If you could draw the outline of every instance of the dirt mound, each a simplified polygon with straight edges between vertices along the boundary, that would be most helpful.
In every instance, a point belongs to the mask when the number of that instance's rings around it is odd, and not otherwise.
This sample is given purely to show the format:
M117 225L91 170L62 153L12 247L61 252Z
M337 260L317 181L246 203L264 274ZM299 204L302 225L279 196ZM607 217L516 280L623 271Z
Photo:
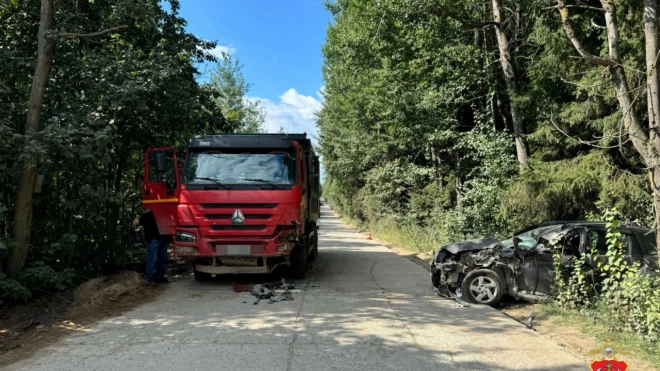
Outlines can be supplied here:
M79 286L73 293L75 306L72 310L71 316L92 315L103 314L108 315L111 310L118 306L123 307L128 302L132 301L138 297L146 297L155 295L159 289L148 285L139 273L131 271L124 271L112 276L101 277L90 280Z
M74 292L74 298L79 305L92 304L105 300L116 301L123 295L132 295L136 293L146 286L145 281L138 272L122 272L113 276L96 278L88 281L79 286Z

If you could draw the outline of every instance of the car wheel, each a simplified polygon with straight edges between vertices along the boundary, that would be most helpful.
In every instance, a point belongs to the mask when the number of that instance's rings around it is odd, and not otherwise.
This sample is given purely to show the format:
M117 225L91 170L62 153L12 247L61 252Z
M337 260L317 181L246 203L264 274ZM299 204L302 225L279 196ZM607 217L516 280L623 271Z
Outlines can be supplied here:
M500 301L503 294L503 285L498 275L492 270L482 270L474 271L467 275L462 284L462 292L465 299L469 302L475 304L493 305Z

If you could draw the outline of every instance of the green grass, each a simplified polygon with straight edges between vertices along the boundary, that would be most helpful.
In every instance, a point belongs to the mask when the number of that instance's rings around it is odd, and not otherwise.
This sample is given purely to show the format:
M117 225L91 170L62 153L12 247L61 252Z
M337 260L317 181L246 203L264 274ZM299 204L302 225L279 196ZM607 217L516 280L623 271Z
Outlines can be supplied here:
M399 226L393 221L386 218L370 224L335 211L335 212L343 222L350 225L359 231L365 233L370 229L372 237L389 243L403 249L411 252L424 253L430 254L435 249L439 247L438 243L429 237L429 231L424 228L416 226Z
M587 311L583 311L561 308L551 303L539 305L540 309L545 313L552 322L561 325L566 325L580 329L582 333L601 341L609 337L620 346L629 352L635 358L649 362L654 366L660 368L660 343L648 341L633 333L619 329L609 315L606 310L602 308L598 308ZM625 359L625 355L621 358Z
M376 223L372 223L372 236L390 243L396 246L412 252L426 253L430 254L433 250L438 248L438 243L429 237L429 230L418 226L398 226L394 221L388 220L382 220Z

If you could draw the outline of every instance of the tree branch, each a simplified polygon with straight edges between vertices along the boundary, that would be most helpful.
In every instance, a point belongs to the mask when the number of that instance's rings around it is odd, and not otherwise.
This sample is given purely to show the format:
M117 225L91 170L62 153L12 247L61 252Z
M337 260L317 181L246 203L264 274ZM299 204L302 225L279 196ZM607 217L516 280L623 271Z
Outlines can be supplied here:
M595 28L602 29L606 29L606 27L604 26L599 25L596 23L594 18L591 18L591 25Z
M584 5L564 5L565 8L577 8L593 10L603 12L605 12L606 11L602 8ZM546 9L554 9L559 7L557 6L554 6L545 8Z
M457 21L462 25L464 29L469 30L479 29L484 28L490 26L499 26L501 23L493 21L481 22L475 22L468 20L464 19L454 12L449 10L444 7L438 5L434 8L430 9L430 13L441 17L443 16L448 17Z
M59 36L66 39L79 38L93 37L105 34L110 32L115 31L126 28L128 28L128 25L122 25L116 27L96 32L90 33L63 33L59 34Z
M610 67L618 65L617 63L609 59L600 57L592 54L587 51L576 36L571 24L567 7L564 0L557 0L557 6L565 33L579 54L585 59L595 64L606 67Z

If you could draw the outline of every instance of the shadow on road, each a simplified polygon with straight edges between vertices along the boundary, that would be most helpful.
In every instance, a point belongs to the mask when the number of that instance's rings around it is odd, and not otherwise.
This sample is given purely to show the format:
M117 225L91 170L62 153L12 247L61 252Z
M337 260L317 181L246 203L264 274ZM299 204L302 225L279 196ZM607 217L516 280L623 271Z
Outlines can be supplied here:
M230 282L259 283L280 280L279 273L268 276L223 276L211 282L198 283L189 278L171 285L161 301L105 322L94 333L72 337L67 344L74 346L96 341L93 336L103 336L125 344L173 343L168 346L188 358L195 357L199 367L227 364L235 365L234 359L245 360L238 369L316 370L320 369L401 370L532 370L540 371L579 370L587 368L555 344L488 307L457 307L455 302L439 298L432 292L429 275L409 260L404 259L349 229L336 219L328 217L326 207L320 231L320 252L317 261L310 265L307 280L295 281L294 301L253 305L254 298L247 293L233 293ZM108 367L117 369L111 347L108 355L100 354L83 367L91 368L99 362L107 362ZM145 357L124 357L121 366L125 369L139 368ZM187 365L190 361L173 359L168 369Z

